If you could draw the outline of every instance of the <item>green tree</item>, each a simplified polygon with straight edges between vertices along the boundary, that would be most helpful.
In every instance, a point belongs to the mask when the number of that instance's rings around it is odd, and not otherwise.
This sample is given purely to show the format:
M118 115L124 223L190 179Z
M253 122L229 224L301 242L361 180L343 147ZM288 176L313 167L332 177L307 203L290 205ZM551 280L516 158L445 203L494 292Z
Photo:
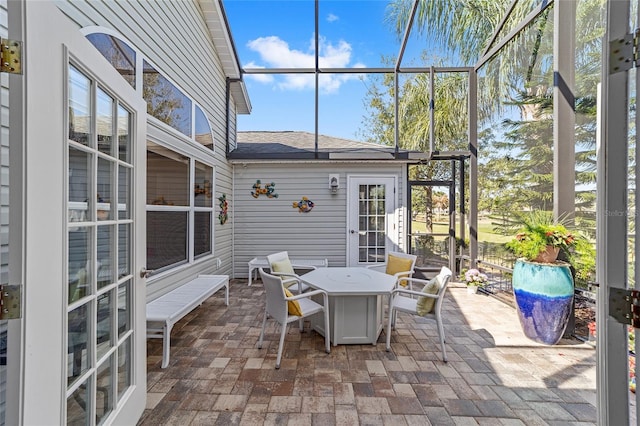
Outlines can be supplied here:
M551 209L553 188L552 98L553 71L552 67L553 15L551 6L479 70L479 94L478 113L480 124L479 152L480 170L480 208L504 217L508 209ZM576 33L576 180L577 190L576 209L587 217L593 212L594 192L590 187L595 181L595 87L599 80L600 46L603 30L603 0L585 0L578 3ZM419 3L413 27L420 34L436 42L463 65L475 64L486 48L496 26L512 2L508 0L424 0ZM387 20L398 36L402 35L408 20L413 2L409 0L395 0L389 4ZM531 10L531 2L518 2L498 39L515 27ZM452 103L455 109L439 111L444 115L455 115L447 123L455 123L462 109ZM417 135L425 123L413 120ZM434 98L438 104L440 93L435 93ZM413 89L421 90L417 84Z

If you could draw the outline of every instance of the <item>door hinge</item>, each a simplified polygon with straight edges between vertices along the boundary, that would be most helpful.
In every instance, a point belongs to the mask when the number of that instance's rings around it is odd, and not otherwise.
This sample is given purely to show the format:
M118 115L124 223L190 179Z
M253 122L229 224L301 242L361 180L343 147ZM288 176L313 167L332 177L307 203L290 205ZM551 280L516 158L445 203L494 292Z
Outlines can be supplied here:
M4 320L9 319L17 319L21 318L21 297L22 285L0 285L0 319Z
M1 60L0 71L15 74L22 74L22 42L19 41L0 38Z
M635 328L640 328L640 291L634 290L610 287L609 290L609 314L620 323L624 324L631 325Z
M609 42L609 74L613 74L630 70L631 68L639 66L639 58L638 49L640 34L640 29L636 29L633 34L627 34L622 37Z

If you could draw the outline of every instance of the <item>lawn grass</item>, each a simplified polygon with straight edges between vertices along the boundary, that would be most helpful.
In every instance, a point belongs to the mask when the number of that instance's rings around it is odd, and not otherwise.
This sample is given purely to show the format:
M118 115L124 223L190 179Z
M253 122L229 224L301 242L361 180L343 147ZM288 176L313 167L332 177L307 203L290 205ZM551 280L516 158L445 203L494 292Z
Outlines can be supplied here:
M513 237L512 235L501 235L494 232L494 225L492 224L490 219L482 219L478 221L478 240L482 242L503 243L510 241ZM433 233L440 234L448 234L448 222L439 221L434 223L433 228ZM424 222L414 220L412 223L412 233L426 233L426 227Z

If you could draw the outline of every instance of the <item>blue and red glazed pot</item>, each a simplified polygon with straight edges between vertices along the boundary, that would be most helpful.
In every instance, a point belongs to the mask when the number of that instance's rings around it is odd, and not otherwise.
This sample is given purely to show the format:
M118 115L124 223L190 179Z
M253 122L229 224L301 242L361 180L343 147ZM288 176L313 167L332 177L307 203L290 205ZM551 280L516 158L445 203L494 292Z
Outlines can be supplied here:
M546 263L530 262L519 258L514 265L512 281L518 316L525 335L530 339L540 343L551 345L556 344L562 337L566 329L571 313L574 295L574 283L569 264L564 262Z

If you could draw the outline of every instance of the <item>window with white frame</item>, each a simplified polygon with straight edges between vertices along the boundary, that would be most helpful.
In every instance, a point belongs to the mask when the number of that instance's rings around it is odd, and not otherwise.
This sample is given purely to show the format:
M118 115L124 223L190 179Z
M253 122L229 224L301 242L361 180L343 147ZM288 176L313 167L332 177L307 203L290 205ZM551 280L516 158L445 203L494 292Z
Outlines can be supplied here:
M152 142L147 142L147 267L157 271L192 262L197 259L212 253L213 209L213 167L204 163Z
M96 32L85 36L131 85L138 88L147 102L147 114L167 125L162 131L167 137L160 137L159 141L170 140L174 143L165 145L147 141L147 268L160 272L213 254L213 188L214 170L207 155L187 155L183 152L198 152L190 148L180 152L166 146L179 146L175 142L205 147L212 152L214 148L214 140L209 120L204 110L154 66L139 52L122 39L111 34ZM142 67L136 67L136 57L141 58ZM172 134L173 128L188 139Z

